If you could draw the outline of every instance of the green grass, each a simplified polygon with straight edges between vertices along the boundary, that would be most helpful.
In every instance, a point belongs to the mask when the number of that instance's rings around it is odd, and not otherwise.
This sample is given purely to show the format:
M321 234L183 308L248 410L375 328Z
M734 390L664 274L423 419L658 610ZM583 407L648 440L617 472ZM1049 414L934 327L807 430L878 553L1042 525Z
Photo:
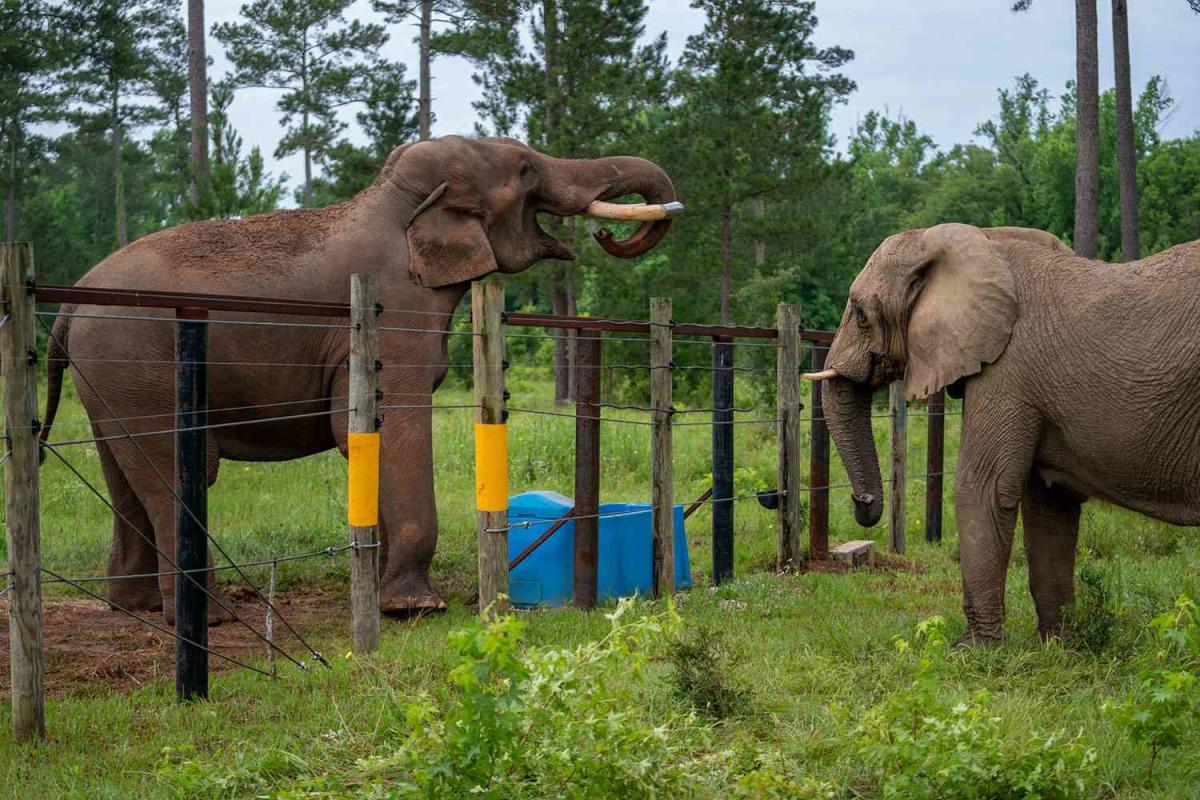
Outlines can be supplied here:
M433 576L452 606L448 614L412 622L384 621L383 648L369 659L334 658L334 669L301 674L287 668L277 683L243 671L214 677L211 703L179 709L169 679L123 694L102 691L49 700L47 744L15 746L9 735L8 704L0 705L0 795L15 797L175 797L184 790L156 780L156 765L166 756L198 759L218 773L279 760L280 772L351 768L354 759L371 751L414 693L438 686L449 661L445 635L470 618L462 603L475 588L471 413L460 410L437 412L435 438L441 536ZM683 618L723 630L739 655L737 680L750 691L749 712L717 730L719 742L757 741L803 762L806 774L850 784L860 769L833 721L836 708L863 709L902 681L891 641L931 614L946 615L953 630L962 626L951 482L947 479L944 544L924 543L924 483L913 481L908 490L907 541L912 570L774 576L774 516L751 501L736 506L736 581L714 590L706 586L711 556L707 508L688 521L690 552L697 588L680 599ZM1145 623L1182 591L1200 597L1200 545L1195 534L1125 512L1089 503L1084 514L1082 548L1113 577L1119 613L1116 642L1098 656L1038 642L1019 535L1009 576L1007 643L998 649L974 651L948 660L947 691L987 690L1008 734L1016 738L1034 729L1080 731L1101 752L1101 797L1193 797L1200 785L1200 767L1187 749L1166 754L1151 785L1145 779L1145 750L1129 744L1100 711L1104 699L1125 694L1137 670L1132 657L1146 649ZM238 560L311 550L344 541L344 461L330 453L279 465L226 463L211 497L211 529ZM62 574L103 574L110 534L110 513L52 458L42 469L43 563ZM514 413L510 444L512 490L550 489L572 494L574 420ZM603 427L602 496L606 500L645 501L649 485L649 428L609 424ZM774 426L737 426L738 492L774 486ZM710 429L698 426L676 429L676 496L683 501L700 495L709 481ZM567 609L528 614L530 643L565 645L583 642L608 630L604 617ZM283 567L284 586L319 583L345 590L346 562L340 557L299 562ZM515 407L551 408L550 388L540 376L515 372L509 378ZM865 532L854 525L846 490L833 492L831 527L834 539L886 537L884 526ZM54 438L87 436L85 417L73 394L67 394ZM908 473L924 472L925 417L912 416ZM95 451L79 446L68 454L90 479L103 486ZM947 464L953 465L961 417L948 417ZM463 403L468 393L448 386L435 402ZM323 652L345 654L345 635L321 641ZM886 420L875 420L880 451L886 456ZM835 457L831 481L844 483L844 472ZM658 682L659 702L672 703L666 683Z

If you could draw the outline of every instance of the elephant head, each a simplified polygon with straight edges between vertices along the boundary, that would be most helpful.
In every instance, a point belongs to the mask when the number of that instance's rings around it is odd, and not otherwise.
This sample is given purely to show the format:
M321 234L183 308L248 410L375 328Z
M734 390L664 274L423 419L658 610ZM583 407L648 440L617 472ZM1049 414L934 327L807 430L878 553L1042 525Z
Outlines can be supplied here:
M682 209L666 172L648 160L624 156L590 159L559 159L544 155L515 140L502 138L469 139L450 136L403 146L390 155L375 185L398 191L410 213L405 221L411 277L427 289L465 283L495 271L514 274L545 258L574 260L572 250L540 227L538 216L544 213L561 217L585 214L613 219L643 220L640 228L626 241L616 241L608 230L599 231L596 238L607 252L626 259L642 255L658 243L671 225L670 216ZM639 194L648 205L616 205L604 201Z
M903 380L907 399L919 399L978 372L1002 355L1019 312L1013 274L998 240L1019 239L1065 253L1072 252L1060 239L1041 231L1017 228L983 228L951 223L897 234L884 241L851 285L847 306L826 359L826 369L805 378L826 381L822 394L823 414L852 482L856 521L863 526L875 525L882 513L882 486L871 421L871 404L874 391L896 380Z

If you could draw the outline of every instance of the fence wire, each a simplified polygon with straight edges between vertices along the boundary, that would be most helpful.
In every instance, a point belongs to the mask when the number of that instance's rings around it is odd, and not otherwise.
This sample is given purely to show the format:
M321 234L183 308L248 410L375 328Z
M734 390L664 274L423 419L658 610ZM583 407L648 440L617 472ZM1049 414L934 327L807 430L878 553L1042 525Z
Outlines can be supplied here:
M137 438L133 437L125 423L118 423L123 431L145 461L152 469L162 486L169 491L178 507L183 509L222 557L231 564L236 563L229 555L191 508L180 496L175 487L141 445ZM314 658L328 668L332 668L326 659L312 647L287 619L277 609L273 609L282 623L301 645L305 647ZM97 390L85 373L78 365L73 365L79 378L85 382L90 390L104 405L107 412L113 417L118 417L111 406ZM272 604L244 571L235 567L239 576L251 589L255 594L273 608ZM61 350L69 355L69 351L44 318L39 318L40 323ZM289 654L284 654L304 670L307 666L297 661ZM110 503L91 487L98 496L116 512ZM77 476L86 483L86 479L72 467ZM59 455L64 463L69 463ZM55 452L52 446L50 451Z

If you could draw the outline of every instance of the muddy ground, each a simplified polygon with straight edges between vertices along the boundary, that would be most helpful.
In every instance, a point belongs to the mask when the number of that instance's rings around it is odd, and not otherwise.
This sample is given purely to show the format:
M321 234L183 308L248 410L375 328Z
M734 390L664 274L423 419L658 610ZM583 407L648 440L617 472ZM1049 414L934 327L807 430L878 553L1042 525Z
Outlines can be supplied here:
M103 601L49 596L44 601L44 620L46 663L46 692L50 697L131 689L159 678L173 676L175 659L175 638L125 614L113 611ZM280 614L308 640L324 638L349 624L348 599L323 590L306 588L279 595L274 603ZM245 626L235 622L209 628L209 648L240 660L253 659L256 665L265 666L266 644ZM246 591L226 591L238 615L262 634L267 603ZM8 597L0 600L0 699L7 699L10 689L9 664ZM299 660L307 652L288 632L277 616L274 623L275 639L280 646ZM229 662L210 655L210 669L215 674L238 668ZM161 612L138 614L141 618L165 627ZM277 662L287 660L277 654Z

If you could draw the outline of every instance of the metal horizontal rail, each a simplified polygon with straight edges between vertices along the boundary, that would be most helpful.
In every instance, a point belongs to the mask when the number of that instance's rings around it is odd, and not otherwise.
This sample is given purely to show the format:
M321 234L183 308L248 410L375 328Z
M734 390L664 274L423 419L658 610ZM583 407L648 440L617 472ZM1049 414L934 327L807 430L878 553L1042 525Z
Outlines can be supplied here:
M350 304L296 299L279 299L234 295L212 294L186 294L171 292L57 285L36 285L35 294L37 302L111 306L167 308L197 308L222 311L310 316L350 317Z
M649 321L625 320L601 317L586 317L524 312L505 313L504 322L511 327L536 327L611 332L648 333L651 327ZM674 335L738 338L777 338L779 332L774 328L750 326L716 325L692 323L676 323L672 329ZM834 331L801 330L801 338L808 341L829 343L833 340Z

